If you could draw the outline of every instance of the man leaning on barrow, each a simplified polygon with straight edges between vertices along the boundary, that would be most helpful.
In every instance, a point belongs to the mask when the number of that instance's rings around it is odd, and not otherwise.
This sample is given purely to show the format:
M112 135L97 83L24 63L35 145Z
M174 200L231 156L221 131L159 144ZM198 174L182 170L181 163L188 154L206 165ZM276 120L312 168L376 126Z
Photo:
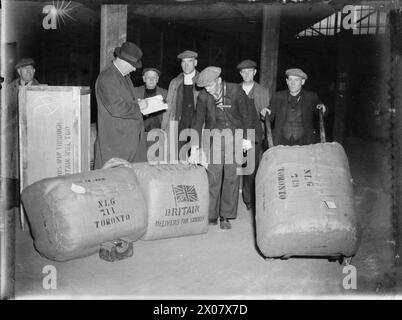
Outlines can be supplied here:
M95 87L97 101L98 129L98 135L95 144L95 169L101 168L110 158L120 158L132 162L143 162L147 160L146 141L144 130L144 124L141 109L146 108L146 101L142 99L139 103L136 98L133 84L130 78L130 73L142 67L142 51L138 46L130 42L124 42L121 47L117 47L114 52L115 58L99 75L96 82Z
M321 101L315 92L304 90L303 87L308 78L307 74L299 68L287 69L285 73L288 90L279 91L274 95L268 110L269 117L271 121L275 120L275 124L273 132L273 141L274 145L308 145L316 142L314 127L314 117L321 109L325 116L329 112L325 106Z

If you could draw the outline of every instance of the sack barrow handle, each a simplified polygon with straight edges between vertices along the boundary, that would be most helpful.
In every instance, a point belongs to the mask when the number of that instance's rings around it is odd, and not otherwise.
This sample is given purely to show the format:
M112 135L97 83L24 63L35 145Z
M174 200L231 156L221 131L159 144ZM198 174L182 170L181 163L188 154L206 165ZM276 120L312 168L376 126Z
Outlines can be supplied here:
M274 147L272 135L272 133L270 119L268 112L267 112L265 116L264 123L265 121L265 125L266 131L265 129L266 137L266 138L268 142L268 147L269 149L273 147Z
M319 109L319 113L320 131L320 139L321 143L325 143L326 141L325 126L323 113L322 109Z

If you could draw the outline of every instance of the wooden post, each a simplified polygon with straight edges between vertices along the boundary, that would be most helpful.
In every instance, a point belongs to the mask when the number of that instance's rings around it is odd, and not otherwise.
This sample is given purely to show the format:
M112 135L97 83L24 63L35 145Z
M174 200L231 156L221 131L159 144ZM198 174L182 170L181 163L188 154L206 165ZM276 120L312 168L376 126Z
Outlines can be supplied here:
M212 47L213 43L212 45L212 38L210 37L208 41L208 65L211 65L212 61L212 49L213 51Z
M141 43L142 39L141 40L142 36L141 38L142 30L142 26L140 25L138 25L135 30L135 34L136 44L140 47L141 47Z
M275 93L276 89L277 70L278 58L280 23L280 19L281 9L279 5L264 5L263 10L263 15L261 47L260 64L260 84L263 86L268 87L271 94Z
M160 44L159 61L159 69L162 73L163 66L164 48L164 32L162 29L160 32Z
M103 70L107 65L113 58L114 49L119 46L126 41L127 33L127 5L102 5L101 10L101 30L100 53L100 70Z
M18 206L16 203L18 181L16 177L17 172L16 167L11 164L9 155L15 151L15 134L15 130L16 118L13 119L13 114L8 107L8 99L5 99L6 95L6 83L4 82L0 91L0 156L1 160L0 165L0 300L14 298L15 284L15 225L18 214ZM4 70L7 74L10 70L5 70L6 66L6 61L12 57L5 55L6 51L5 46L5 31L1 21L4 21L4 9L0 10L0 19L1 51L0 56L4 59L1 59L1 75L5 78Z
M350 103L351 98L350 95L350 84L351 60L352 54L351 54L353 39L353 29L347 30L341 25L340 33L336 35L337 47L337 62L338 68L336 89L333 132L333 140L343 144L346 137L349 133L348 121L350 121L348 117L353 107ZM341 21L343 21L346 14L342 13Z

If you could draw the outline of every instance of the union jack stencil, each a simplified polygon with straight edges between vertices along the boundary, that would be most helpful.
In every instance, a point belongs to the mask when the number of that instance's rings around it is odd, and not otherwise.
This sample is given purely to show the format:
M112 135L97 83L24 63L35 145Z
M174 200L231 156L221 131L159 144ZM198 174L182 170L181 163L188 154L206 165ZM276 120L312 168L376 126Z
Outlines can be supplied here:
M195 202L199 200L197 194L195 187L190 185L182 185L174 186L172 185L173 192L175 199L176 203L185 202Z

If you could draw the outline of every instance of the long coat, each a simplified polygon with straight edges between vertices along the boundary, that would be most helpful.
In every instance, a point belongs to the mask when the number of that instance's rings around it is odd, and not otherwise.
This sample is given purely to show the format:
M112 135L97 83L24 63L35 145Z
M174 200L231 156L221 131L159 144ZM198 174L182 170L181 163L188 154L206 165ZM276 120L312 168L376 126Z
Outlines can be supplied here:
M166 100L168 105L168 109L166 111L163 116L161 127L164 130L168 131L170 123L170 121L180 121L181 112L183 97L183 90L182 90L184 82L184 74L180 73L176 78L172 79L169 85L167 96ZM196 106L198 96L199 92L194 84L193 90L194 102L194 106ZM197 70L192 82L198 77L199 72Z
M315 107L322 102L321 101L316 93L314 92L302 90L301 99L302 122L306 141L306 144L311 144L315 142L314 123L315 115L318 115L319 110ZM276 92L273 98L270 107L271 113L269 117L271 121L275 121L275 125L273 131L273 141L274 145L277 145L284 126L287 119L287 115L289 107L288 104L288 99L289 91L287 90ZM328 112L328 108L325 113L325 116Z
M123 76L113 63L112 63L101 72L97 79L95 86L96 97L98 106L98 136L95 145L95 169L99 169L111 158L116 157L124 159L130 162L139 162L146 161L146 143L145 139L143 117L136 99L133 85L129 76Z

